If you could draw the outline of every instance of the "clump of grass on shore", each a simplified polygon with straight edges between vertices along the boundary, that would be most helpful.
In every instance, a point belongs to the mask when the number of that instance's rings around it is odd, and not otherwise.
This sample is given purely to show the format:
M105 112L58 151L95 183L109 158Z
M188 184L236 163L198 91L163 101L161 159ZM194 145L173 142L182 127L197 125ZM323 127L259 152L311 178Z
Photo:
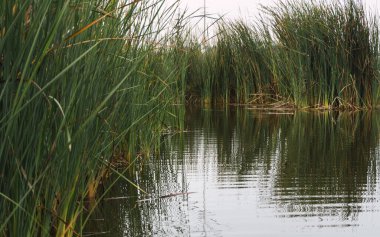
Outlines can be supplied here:
M289 1L281 4L276 9L267 9L272 18L272 25L276 42L279 48L278 55L279 74L285 85L290 88L290 93L295 103L301 106L324 107L364 107L371 108L377 99L376 95L378 75L377 61L378 53L378 27L376 19L366 16L362 4L354 1L327 3L306 3Z
M200 88L207 93L197 93L201 96L207 95L214 104L220 101L224 103L255 104L281 106L289 106L303 108L348 109L371 108L378 104L378 56L379 52L378 31L378 25L376 17L366 16L362 3L349 0L343 3L339 2L330 3L320 2L288 1L279 3L276 7L263 9L267 16L254 24L249 24L241 21L229 23L220 23L216 43L207 50L198 53L197 57L200 65L190 62L198 71L193 70L189 72L191 80L198 78L198 83L191 82L193 88ZM199 76L206 73L207 77Z

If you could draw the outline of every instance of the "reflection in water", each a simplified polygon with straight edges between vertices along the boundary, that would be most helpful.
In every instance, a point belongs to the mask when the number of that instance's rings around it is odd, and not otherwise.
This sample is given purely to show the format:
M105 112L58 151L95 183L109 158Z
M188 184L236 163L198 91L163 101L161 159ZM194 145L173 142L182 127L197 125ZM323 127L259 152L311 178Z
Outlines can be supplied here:
M109 232L108 236L279 236L322 236L378 236L380 232L376 225L380 217L380 210L378 185L380 181L377 171L379 164L379 115L368 113L345 114L341 113L313 113L301 112L294 114L273 114L247 110L227 111L187 111L186 127L188 132L175 135L165 140L162 146L160 155L144 161L134 170L129 171L129 177L142 188L152 194L152 199L141 202L137 201L146 198L139 191L124 182L118 182L107 196L124 198L103 201L89 224L88 232ZM160 196L181 192L196 192L183 195L160 198Z

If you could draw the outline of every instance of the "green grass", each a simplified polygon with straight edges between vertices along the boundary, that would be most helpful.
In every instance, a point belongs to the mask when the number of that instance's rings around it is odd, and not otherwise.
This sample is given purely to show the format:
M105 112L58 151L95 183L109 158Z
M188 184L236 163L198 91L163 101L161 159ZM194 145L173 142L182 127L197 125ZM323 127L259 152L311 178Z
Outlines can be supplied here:
M162 35L174 33L165 31L174 17L177 6L164 6L163 0L141 1L33 1L22 1L2 1L0 9L0 58L1 62L0 75L0 178L0 236L80 236L89 213L85 207L87 198L96 195L96 189L112 159L128 159L132 162L138 154L147 155L159 145L161 131L181 125L180 115L171 106L176 103L182 103L182 91L185 63L176 53L165 50L166 54L162 55L163 48L156 44L167 45L169 38Z
M162 134L183 129L183 110L185 102L200 102L206 106L237 104L300 108L352 109L374 108L379 102L378 24L375 17L366 16L360 2L348 1L344 3L316 3L288 2L266 10L268 18L251 24L241 21L229 23L221 22L214 44L200 44L192 35L186 14L177 15L178 5L166 6L163 0L133 1L50 1L15 0L0 2L0 141L0 216L0 236L80 236L92 210L86 208L88 199L98 195L96 189L108 172L116 171L110 168L114 160L125 160L130 165L139 157L148 156L153 152L159 152Z
M187 80L192 82L191 87L188 91L198 96L206 98L214 103L220 102L272 106L288 106L300 108L353 109L369 109L379 104L378 93L379 70L378 66L379 46L378 38L379 34L377 18L366 14L360 1L353 1L349 0L342 3L291 1L281 2L275 7L262 9L266 16L253 23L240 21L230 22L220 22L215 44L202 52L194 46L191 50L197 52L195 60L190 61L190 68Z

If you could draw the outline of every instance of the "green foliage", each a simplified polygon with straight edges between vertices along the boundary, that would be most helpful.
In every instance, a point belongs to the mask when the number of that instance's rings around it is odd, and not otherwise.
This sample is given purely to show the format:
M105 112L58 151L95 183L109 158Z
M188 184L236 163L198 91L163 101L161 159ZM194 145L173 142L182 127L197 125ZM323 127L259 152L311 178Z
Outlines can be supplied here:
M219 101L222 96L224 103L244 103L282 106L289 105L300 107L353 109L374 107L378 102L378 53L379 46L378 37L378 25L376 17L366 16L362 4L352 0L330 3L321 2L289 1L283 2L272 8L264 8L267 18L261 18L257 24L252 25L241 21L229 23L220 23L216 44L209 49L201 52L196 48L199 65L191 61L189 65L193 65L198 71L190 70L188 78L193 88L199 87L206 91L214 102Z
M90 212L85 207L88 197L92 197L113 161L120 158L133 164L133 157L148 155L152 151L158 151L161 133L182 128L183 116L182 105L187 101L200 101L206 106L231 103L279 106L352 109L373 107L378 104L379 54L377 18L365 16L361 3L353 1L342 3L317 3L287 2L266 10L270 20L262 20L254 26L240 21L232 23L220 23L215 44L201 44L191 38L191 32L185 31L186 15L176 15L177 5L166 6L164 0L132 1L90 1L68 0L52 1L14 0L0 2L0 141L0 236L80 236ZM173 28L171 24L176 16L177 23ZM180 109L172 105L181 105Z
M171 126L177 126L180 120L170 107L182 99L181 90L183 71L177 68L185 67L177 56L172 54L162 56L155 43L172 19L177 5L165 6L163 0L141 1L48 1L16 1L2 1L0 9L0 141L0 178L0 236L79 236L85 223L87 196L92 196L111 161L116 158L130 159L143 152L147 155L152 148L158 147L161 132ZM166 44L167 38L161 38L161 44Z

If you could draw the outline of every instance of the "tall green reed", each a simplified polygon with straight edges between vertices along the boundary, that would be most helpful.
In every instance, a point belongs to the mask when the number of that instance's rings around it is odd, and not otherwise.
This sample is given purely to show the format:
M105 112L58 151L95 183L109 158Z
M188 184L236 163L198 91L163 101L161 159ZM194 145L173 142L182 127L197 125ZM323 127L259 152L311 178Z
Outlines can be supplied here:
M92 196L113 159L134 157L139 152L147 152L159 142L159 133L171 126L179 124L179 117L172 112L171 105L180 101L183 70L179 70L183 65L176 55L162 59L157 43L166 44L168 38L163 35L172 33L168 29L176 10L176 5L166 6L162 0L140 1L47 1L2 1L0 11L0 84L0 165L0 176L3 181L0 186L0 236L81 236L86 214L86 196Z
M280 106L345 109L372 108L378 104L378 56L379 52L378 29L378 22L375 16L367 15L360 1L346 0L348 1L328 3L323 1L317 2L293 1L280 2L276 7L262 8L265 15L252 24L243 21L225 22L220 22L215 44L209 46L209 50L200 51L195 43L191 48L194 58L189 63L188 81L192 82L188 91L203 97L210 97L213 102L233 103ZM201 91L196 94L192 91Z
M377 61L378 53L378 27L376 18L366 16L362 3L350 0L343 3L339 2L329 3L322 2L316 3L310 3L291 1L279 4L277 8L271 9L266 9L272 18L271 25L275 36L274 41L278 46L278 56L280 76L286 86L290 87L291 96L296 103L302 106L319 106L344 108L345 107L372 107L375 101L377 101L376 94L378 75Z

